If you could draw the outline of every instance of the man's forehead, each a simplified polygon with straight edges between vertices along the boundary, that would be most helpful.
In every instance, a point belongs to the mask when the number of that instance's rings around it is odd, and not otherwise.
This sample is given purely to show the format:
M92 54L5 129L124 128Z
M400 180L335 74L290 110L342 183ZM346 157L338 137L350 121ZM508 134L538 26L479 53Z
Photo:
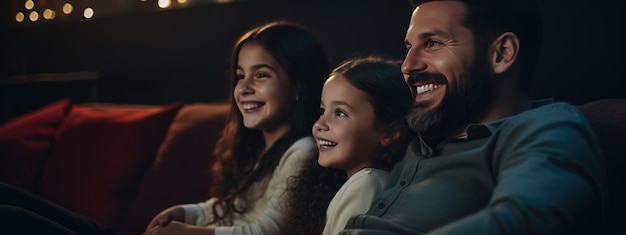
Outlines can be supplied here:
M466 6L461 1L433 1L424 3L416 8L412 15L409 30L413 29L414 27L425 28L434 27L438 26L442 27L462 24L461 21L466 12Z
M448 0L444 0L442 1L434 1L426 2L416 7L413 12L412 17L420 16L425 17L437 17L441 18L455 16L459 17L464 15L466 13L467 7L462 1Z

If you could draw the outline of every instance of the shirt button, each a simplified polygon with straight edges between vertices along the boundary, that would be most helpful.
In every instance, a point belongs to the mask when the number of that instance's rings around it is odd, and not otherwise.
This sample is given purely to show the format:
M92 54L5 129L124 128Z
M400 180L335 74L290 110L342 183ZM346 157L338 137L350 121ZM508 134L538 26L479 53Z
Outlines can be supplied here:
M385 208L385 204L383 202L379 202L381 203L378 203L378 208L381 209Z
M407 183L405 181L401 181L400 184L400 186L403 186Z

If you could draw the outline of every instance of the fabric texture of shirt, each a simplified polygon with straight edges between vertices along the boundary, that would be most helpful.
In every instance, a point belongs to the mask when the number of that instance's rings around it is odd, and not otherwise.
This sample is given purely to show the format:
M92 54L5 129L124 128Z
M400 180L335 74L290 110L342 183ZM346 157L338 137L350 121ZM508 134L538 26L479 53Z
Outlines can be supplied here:
M345 182L332 199L328 207L327 212L326 223L324 228L323 235L336 235L344 228L348 220L351 216L366 213L375 196L383 190L387 179L389 175L388 171L372 168L364 168L353 175Z
M247 210L244 214L234 213L233 222L233 226L208 225L216 228L215 235L229 234L233 235L238 234L254 235L255 234L281 234L281 230L287 221L286 215L287 211L285 206L286 198L287 179L298 174L307 159L317 157L317 147L313 137L303 137L290 146L281 158L271 177L267 177L257 181L247 190L246 199L239 197L235 199L235 203L240 209L243 205ZM194 225L206 225L213 217L213 206L215 202L215 198L211 198L205 202L183 205L186 215L186 223Z
M602 227L602 222L608 201L603 156L598 142L585 117L571 104L550 101L545 104L533 103L534 108L520 114L484 124L470 125L467 129L468 136L464 139L448 139L433 147L428 146L421 137L411 142L403 159L392 169L389 187L378 195L367 214L352 216L342 234L578 234L597 230Z

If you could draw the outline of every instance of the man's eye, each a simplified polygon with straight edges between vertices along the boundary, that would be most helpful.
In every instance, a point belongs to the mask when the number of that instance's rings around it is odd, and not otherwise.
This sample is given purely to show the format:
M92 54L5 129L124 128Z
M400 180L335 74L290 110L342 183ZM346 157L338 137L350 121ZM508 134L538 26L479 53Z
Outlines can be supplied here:
M442 45L442 43L438 41L434 40L430 40L427 45L427 47L432 47Z

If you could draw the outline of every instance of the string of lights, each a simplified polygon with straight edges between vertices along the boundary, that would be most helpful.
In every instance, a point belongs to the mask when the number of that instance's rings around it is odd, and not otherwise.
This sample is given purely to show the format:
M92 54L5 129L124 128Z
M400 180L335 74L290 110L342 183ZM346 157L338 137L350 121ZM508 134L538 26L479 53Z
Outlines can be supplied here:
M226 3L243 0L11 0L11 10L14 15L13 23L23 24L72 20L85 20L118 14L132 12L139 12L163 10L186 7L203 3Z

